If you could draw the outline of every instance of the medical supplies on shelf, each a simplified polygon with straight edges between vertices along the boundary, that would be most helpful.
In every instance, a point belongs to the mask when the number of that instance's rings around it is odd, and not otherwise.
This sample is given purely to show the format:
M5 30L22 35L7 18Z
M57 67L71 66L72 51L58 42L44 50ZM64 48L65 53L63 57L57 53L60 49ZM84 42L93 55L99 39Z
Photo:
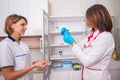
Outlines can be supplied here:
M55 71L70 71L73 70L71 71L76 70L81 70L81 65L78 63L74 63L71 61L59 61L54 63L53 62L52 70Z

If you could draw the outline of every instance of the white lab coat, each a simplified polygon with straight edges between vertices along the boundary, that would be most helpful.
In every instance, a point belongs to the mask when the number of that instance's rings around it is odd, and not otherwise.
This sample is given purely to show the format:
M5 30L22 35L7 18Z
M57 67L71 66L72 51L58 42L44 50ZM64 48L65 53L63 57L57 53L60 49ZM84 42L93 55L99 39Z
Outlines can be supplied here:
M81 80L111 80L110 73L109 75L108 69L108 65L110 61L112 53L113 53L115 46L113 37L111 33L109 32L103 32L101 33L97 36L95 40L94 40L89 44L92 46L85 48L84 49L84 44L88 43L87 42L87 37L82 41L81 42L78 46L78 44L75 44L72 48L73 53L77 56L83 65L82 70L83 79ZM92 36L96 36L94 35L98 34L99 31L98 31Z

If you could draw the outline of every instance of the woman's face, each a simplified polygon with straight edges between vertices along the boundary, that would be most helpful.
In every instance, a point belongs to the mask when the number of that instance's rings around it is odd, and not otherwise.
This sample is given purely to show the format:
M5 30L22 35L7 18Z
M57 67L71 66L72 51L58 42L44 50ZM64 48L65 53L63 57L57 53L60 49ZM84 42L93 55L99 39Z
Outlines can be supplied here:
M89 20L87 18L86 20L87 26L90 28L95 28L93 29L98 30L97 26Z
M24 34L27 28L26 25L27 25L24 19L20 19L20 20L11 26L13 30L13 34L16 33L14 34L23 35Z
M90 20L86 19L87 26L90 28L94 28L94 26L92 22Z

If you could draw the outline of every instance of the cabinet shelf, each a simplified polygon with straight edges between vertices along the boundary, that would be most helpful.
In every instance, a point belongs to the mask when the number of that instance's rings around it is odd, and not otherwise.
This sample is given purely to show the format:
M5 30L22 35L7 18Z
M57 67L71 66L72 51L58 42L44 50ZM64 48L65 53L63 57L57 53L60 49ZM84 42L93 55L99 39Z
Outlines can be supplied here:
M73 55L55 55L51 56L50 60L60 60L73 59L77 59L77 57Z
M72 31L69 33L74 34L79 34L86 33L86 31ZM60 35L60 32L56 31L51 31L50 34L53 35Z
M54 47L68 47L70 45L62 43L60 44L52 44L49 46Z
M76 70L76 71L72 69L66 70L68 69L57 69L59 70L55 69L51 69L51 72L64 72L62 71L71 72L81 72L81 70Z

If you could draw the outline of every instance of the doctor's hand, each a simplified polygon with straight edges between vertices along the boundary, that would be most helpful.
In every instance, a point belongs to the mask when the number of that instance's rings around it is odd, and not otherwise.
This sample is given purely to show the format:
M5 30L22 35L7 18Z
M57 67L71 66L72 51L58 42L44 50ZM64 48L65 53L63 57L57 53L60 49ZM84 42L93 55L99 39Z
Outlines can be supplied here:
M48 65L48 62L45 60L40 60L33 62L33 65L37 68L43 68Z
M72 37L69 31L69 30L64 27L63 27L60 32L60 33L63 37L64 42L65 42L71 45L74 41L75 42L74 38Z

